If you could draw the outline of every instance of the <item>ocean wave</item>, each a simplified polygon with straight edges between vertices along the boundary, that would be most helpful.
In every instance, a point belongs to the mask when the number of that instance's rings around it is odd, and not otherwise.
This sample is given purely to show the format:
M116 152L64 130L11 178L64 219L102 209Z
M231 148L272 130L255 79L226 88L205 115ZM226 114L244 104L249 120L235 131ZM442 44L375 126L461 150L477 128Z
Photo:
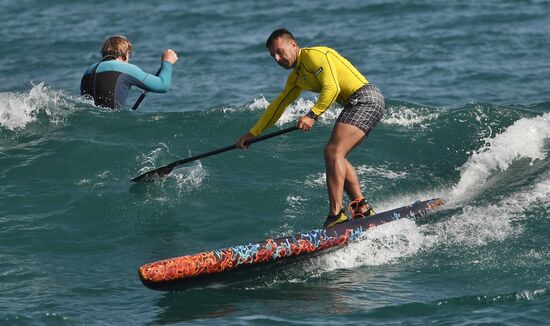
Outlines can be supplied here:
M473 195L482 188L488 178L496 171L506 171L514 161L521 159L529 159L531 166L535 160L544 160L547 155L547 150L546 146L547 142L550 137L550 112L533 118L521 118L503 132L497 135L493 138L486 138L484 145L473 153L465 164L460 167L460 181L452 188L452 197L469 197Z
M382 121L383 124L388 125L394 125L406 127L420 126L422 128L428 127L428 122L437 120L440 116L440 112L436 112L432 109L426 108L415 108L404 105L400 105L396 107L388 107L385 112Z
M408 127L417 126L426 128L428 122L437 120L440 114L440 112L424 107L419 108L409 103L405 103L396 107L388 107L381 122L386 125L395 125ZM316 98L310 99L300 98L287 108L275 125L281 126L287 123L296 121L302 116L306 114L315 104ZM334 104L320 116L318 123L325 125L332 125L340 114L343 108L340 104ZM269 106L269 102L262 96L254 98L253 102L245 109L252 110L264 110Z
M460 250L452 250L456 254L465 250L469 252L474 248L480 248L495 242L501 242L516 238L522 235L528 226L523 222L527 217L527 211L534 209L547 209L550 205L550 173L539 178L527 187L520 188L501 199L487 204L475 203L469 204L449 203L447 218L443 221L427 224L421 226L425 238L424 249L438 248L442 245L460 248ZM469 263L479 264L488 267L496 265L500 269L509 263L505 258L495 261L493 255L475 254L475 260ZM528 260L537 259L537 257L528 257L522 254L520 260L524 259ZM521 264L521 261L515 260L514 265ZM458 212L452 213L457 208Z
M453 306L460 305L492 305L495 303L507 303L526 302L549 296L550 292L548 288L540 288L538 289L526 289L515 292L499 294L493 294L489 295L487 294L471 295L441 300L434 303L440 306L449 305Z
M44 120L51 124L57 125L62 124L69 111L60 109L73 106L69 103L74 100L68 95L62 91L52 89L44 85L44 83L40 83L31 87L28 92L20 93L8 92L0 93L0 128L6 130L15 131L23 129L28 125L39 120Z
M269 105L269 103L266 98L262 95L258 96L260 97L255 98L253 102L249 105L249 109L252 110L265 110Z
M316 98L312 99L300 98L287 107L282 115L275 124L276 126L281 127L289 123L296 122L301 117L305 115L315 104ZM262 94L254 99L252 103L239 109L225 109L225 112L248 110L253 111L264 111L269 105L270 103ZM324 125L332 124L336 119L342 110L342 106L336 104L331 107L321 116L317 122Z

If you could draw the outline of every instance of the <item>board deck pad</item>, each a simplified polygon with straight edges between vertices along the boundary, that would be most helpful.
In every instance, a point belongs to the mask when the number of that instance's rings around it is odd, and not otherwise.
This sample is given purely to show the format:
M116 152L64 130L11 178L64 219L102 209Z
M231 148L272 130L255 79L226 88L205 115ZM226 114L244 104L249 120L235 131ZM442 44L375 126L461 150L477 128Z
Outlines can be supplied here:
M358 239L370 228L389 222L404 218L415 220L444 203L443 199L435 198L430 200L414 202L414 204L398 208L367 217L349 221L324 229L317 229L288 236L235 246L178 257L145 264L139 268L138 273L142 282L146 287L157 290L172 291L179 291L202 286L221 281L226 277L244 270L275 263L281 263L298 258L306 257L341 246Z

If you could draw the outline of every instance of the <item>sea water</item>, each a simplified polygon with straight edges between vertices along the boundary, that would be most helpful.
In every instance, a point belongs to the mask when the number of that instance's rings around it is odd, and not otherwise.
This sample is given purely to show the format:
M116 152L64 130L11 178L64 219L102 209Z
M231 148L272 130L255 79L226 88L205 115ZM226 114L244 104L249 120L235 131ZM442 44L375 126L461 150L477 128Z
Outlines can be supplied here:
M440 325L473 324L540 325L550 321L550 212L550 70L548 34L550 3L546 1L307 1L135 1L128 3L105 1L3 1L0 5L0 325L104 325L211 324L236 325L341 324ZM227 146L249 130L283 86L288 73L274 62L263 44L271 31L282 26L291 30L302 46L326 45L335 48L383 91L387 101L386 115L363 143L348 156L358 173L364 193L378 212L435 197L442 197L448 204L421 221L399 220L371 230L363 240L337 251L241 281L175 293L153 292L140 284L136 268L152 261L314 229L322 225L328 208L322 151L342 106L335 104L308 133L297 131L252 145L248 151L235 150L181 166L162 182L134 185L129 179L172 161ZM168 94L148 94L137 111L100 109L79 96L80 79L85 67L100 60L98 52L106 36L124 33L135 45L131 61L152 74L157 70L163 49L173 48L180 58L174 69L172 88ZM304 92L269 132L290 126L313 106L319 94ZM141 94L134 90L127 107Z

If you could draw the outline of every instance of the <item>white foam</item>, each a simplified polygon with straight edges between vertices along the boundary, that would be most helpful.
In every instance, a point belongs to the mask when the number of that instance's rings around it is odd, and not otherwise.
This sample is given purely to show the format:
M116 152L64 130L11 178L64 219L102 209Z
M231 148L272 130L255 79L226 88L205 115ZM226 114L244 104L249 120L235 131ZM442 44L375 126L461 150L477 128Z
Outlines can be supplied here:
M284 113L276 123L277 126L281 127L286 124L295 122L304 115L315 105L316 97L312 100L308 99L300 98L299 99L287 107ZM321 116L317 122L324 125L329 125L333 123L342 110L342 107L338 105L333 105ZM249 105L248 109L253 110L265 110L270 104L262 94L259 97L255 98L253 102Z
M441 198L446 200L444 208L448 209L450 207L454 207L453 203L449 203L446 199L447 190L443 188L439 189L435 188L430 190L425 190L417 192L405 193L397 195L387 196L384 200L376 201L374 204L374 208L376 212L381 212L389 210L406 205L411 204L419 200L426 200L436 198Z
M250 104L249 107L250 110L259 110L264 109L264 110L269 106L269 102L267 101L263 95L259 95L258 97L254 99L253 103Z
M293 123L297 121L301 117L306 114L313 107L314 103L313 101L306 99L300 98L294 103L288 106L283 115L279 119L276 124L276 125L280 127L288 123Z
M65 95L61 92L52 90L45 86L43 82L36 85L34 85L27 93L18 93L8 92L0 93L0 127L13 131L23 129L30 123L36 121L40 112L42 112L48 116L51 123L58 124L63 120L63 114L58 110L54 110Z
M521 227L511 225L515 215L510 212L508 207L497 204L484 206L465 206L462 210L462 212L443 222L425 226L426 236L426 240L425 247L430 247L435 244L446 244L455 245L463 247L473 247L482 246L494 241L502 241L523 231Z
M550 178L547 179L535 185L532 191L527 193L522 193L523 196L525 196L524 201L533 202L539 202L547 207L550 203Z
M265 110L269 105L269 103L262 94L259 94L248 107L224 107L220 109L224 113L230 113L246 111L250 111Z
M468 205L464 206L461 212L443 222L423 226L426 236L427 247L433 244L449 244L472 247L485 245L494 241L503 241L508 238L516 236L524 232L521 224L516 222L526 218L526 209L543 206L550 207L550 173L545 176L535 180L534 184L525 189L521 189L494 204L474 206Z
M448 212L453 212L451 216L447 216L444 221L420 225L409 219L403 219L378 226L367 231L361 239L328 254L313 258L301 264L299 274L307 273L309 277L344 268L348 269L366 266L373 266L398 263L400 259L413 256L421 252L429 250L440 250L440 245L462 248L470 250L496 242L501 242L514 237L520 236L525 229L516 222L526 218L525 211L529 208L542 205L550 206L550 173L546 173L527 188L521 189L496 203L476 206L448 202L441 208ZM378 211L384 211L423 199L442 197L449 193L449 189L435 189L418 193L402 194L377 203ZM287 200L290 204L299 201L299 197L288 196ZM475 263L486 264L483 260L473 260L468 263ZM453 213L458 204L463 207L459 212ZM308 278L297 277L298 282ZM532 256L541 256L536 251ZM280 281L288 283L288 278ZM278 283L278 279L271 282Z
M506 214L506 209L494 205L485 207L466 207L463 212L451 217L443 222L419 226L413 220L403 219L378 226L367 231L361 240L356 241L341 249L315 259L306 267L310 272L318 270L322 273L344 268L350 269L365 266L375 266L395 263L401 259L415 255L424 250L428 250L436 245L446 244L473 247L485 245L492 241L501 241L522 231L522 229L511 224L512 216ZM391 204L385 203L379 207L386 206L398 207ZM406 202L400 202L399 207ZM386 207L380 210L386 210Z
M529 290L525 289L520 291L515 294L516 300L524 300L531 301L536 299L539 297L544 296L548 293L548 288L540 288L542 289Z
M405 178L409 175L403 171L397 172L393 171L386 166L383 165L379 166L374 166L360 165L355 168L358 176L372 177L374 176L392 180Z
M461 176L459 182L452 188L452 195L455 197L468 197L476 193L485 183L488 177L495 171L506 171L512 162L524 158L531 159L531 165L534 160L546 158L545 142L550 138L550 113L545 113L544 115L533 118L523 118L517 121L503 132L492 138L485 139L485 144L478 151L474 152L465 164L460 168L461 172Z
M155 168L155 162L164 154L168 154L168 146L163 143L159 143L156 148L152 150L146 154L140 154L136 159L143 167L139 170L139 174L142 174L146 172Z
M424 128L428 126L427 122L435 120L439 117L440 112L433 112L433 110L428 108L416 108L412 109L404 106L398 106L400 107L387 109L382 120L382 124L393 125L398 125L407 127L418 126ZM308 99L300 98L287 108L276 124L277 126L281 126L287 123L296 121L302 116L306 114L314 105L318 98ZM344 108L338 104L334 104L320 117L317 123L325 125L332 125ZM264 110L271 104L261 95L254 99L253 103L249 105L248 109L253 110Z
M525 211L535 205L550 207L550 172L535 181L533 185L525 189L521 189L496 203L475 206L460 204L464 208L440 222L418 225L413 221L406 219L399 220L370 229L365 233L364 238L330 254L321 256L312 261L311 266L305 266L311 272L315 271L326 272L342 268L354 268L362 266L373 266L394 263L400 259L414 255L423 250L429 250L435 246L446 245L470 248L482 247L494 242L501 242L513 237L519 236L524 230L521 224L516 222L526 218ZM420 193L399 195L377 203L376 207L378 211L384 211L410 203L418 199L425 199L444 196L449 191L441 188ZM441 208L451 212L458 203L448 203Z
M91 183L91 179L88 179L84 178L75 183L75 185L79 186L86 185L90 184Z
M387 109L381 122L387 125L395 125L407 127L415 126L419 126L423 128L428 126L426 122L433 120L435 120L439 117L439 113L429 109L427 108L418 108L412 109L404 106L400 106L396 108L387 108Z
M107 170L106 170L99 172L91 178L84 178L74 183L75 185L80 186L86 186L86 187L90 186L93 188L101 188L105 186L105 180L109 178L111 174L111 171ZM102 193L98 193L98 196L102 196Z
M199 161L196 161L194 165L190 166L182 166L177 168L172 171L167 179L171 179L176 181L176 185L179 190L187 190L191 188L195 189L202 184L203 180L207 177L208 174L206 170ZM141 174L159 167L157 161L174 160L167 145L163 143L159 143L156 148L155 148L148 153L139 155L136 159L143 166L138 173Z
M367 231L362 240L351 243L347 246L330 254L320 256L312 262L314 269L320 268L323 272L344 268L354 268L367 265L373 266L391 263L400 258L406 257L415 254L422 246L424 238L419 229L413 221L408 219L402 219L373 228Z
M315 188L326 187L326 176L325 172L320 172L322 173L317 173L313 175L307 175L304 183L306 187Z
M516 193L512 196L508 198L500 204L508 208L508 210L516 212L522 211L524 209L530 207L534 205L548 207L550 206L550 173L546 173L548 174L541 178L536 183L527 190Z
M306 200L301 196L296 196L291 195L287 196L286 201L289 207L285 210L285 216L289 216L287 214L297 211L300 211L303 206L304 201Z
M99 179L105 179L110 176L110 172L109 170L105 170L105 171L99 173L97 176Z
M176 179L177 186L180 190L187 191L191 189L197 189L202 183L208 174L206 169L201 165L200 161L196 161L196 162L193 166L185 167L175 170L172 172L171 176Z

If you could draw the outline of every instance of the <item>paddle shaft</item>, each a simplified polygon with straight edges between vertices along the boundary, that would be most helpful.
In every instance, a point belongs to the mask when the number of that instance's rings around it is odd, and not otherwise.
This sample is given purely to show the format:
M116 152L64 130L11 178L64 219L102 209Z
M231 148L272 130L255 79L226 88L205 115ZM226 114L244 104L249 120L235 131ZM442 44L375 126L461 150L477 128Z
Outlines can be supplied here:
M135 182L144 181L149 182L171 173L176 166L204 158L238 148L235 144L228 146L208 152L191 157L175 161L169 164L150 171L143 174L132 179L131 181ZM299 129L296 125L285 129L261 136L256 137L249 140L245 142L245 145L249 145L261 141L293 131Z
M197 160L228 151L238 148L235 144L221 148L208 152L191 157L173 162L166 166L175 166L183 164ZM284 129L268 134L261 136L256 137L249 140L245 142L245 145L250 145L257 142L261 141L293 131L298 129L298 127L295 126Z
M143 92L135 103L132 108L132 110L136 110L144 99L148 92L149 91L143 91ZM159 75L162 68L159 68L155 75L156 76L158 76Z

